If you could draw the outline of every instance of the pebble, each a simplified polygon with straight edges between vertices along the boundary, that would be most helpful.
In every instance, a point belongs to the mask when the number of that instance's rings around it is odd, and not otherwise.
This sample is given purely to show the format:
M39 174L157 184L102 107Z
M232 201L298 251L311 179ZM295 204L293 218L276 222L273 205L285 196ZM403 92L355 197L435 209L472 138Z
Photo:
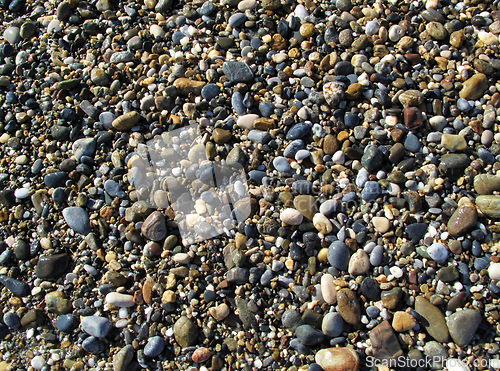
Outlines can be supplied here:
M62 214L68 226L78 233L84 235L88 234L91 230L89 216L88 212L84 209L80 207L68 207L62 210Z
M351 275L355 276L362 275L367 273L370 267L370 260L368 254L364 250L360 249L354 253L351 257L349 261L348 271Z
M414 328L416 324L416 321L414 317L409 313L403 311L399 311L394 313L394 315L392 323L392 328L397 332L405 332L410 330Z
M421 326L426 330L428 334L436 340L440 342L447 342L449 337L448 332L448 328L446 324L444 316L440 310L423 297L420 296L415 299L415 310L423 319L419 321Z
M298 211L294 209L290 208L283 210L280 215L280 218L283 223L290 225L299 225L302 223L303 219L303 215Z
M144 222L141 228L141 233L148 239L154 241L158 241L162 240L166 237L167 233L167 229L165 221L165 216L158 211L155 211L149 215Z
M339 241L334 241L330 246L328 250L328 261L331 266L338 269L343 271L347 270L348 265L350 256L349 255L349 251L347 247L343 242Z
M111 329L113 324L106 318L97 316L88 316L82 318L80 323L83 330L88 334L94 337L99 338L105 338Z
M105 298L105 302L110 305L118 307L130 307L135 305L132 295L124 294L115 292L111 292L107 294Z
M476 208L469 200L466 205L458 207L449 220L447 226L448 231L452 236L457 237L462 235L469 230L476 226L478 216Z
M162 353L164 349L164 345L165 343L162 337L158 336L154 336L150 338L149 339L144 349L144 355L148 357L156 357Z
M343 288L338 291L337 297L337 301L340 315L341 315L345 322L352 325L356 325L360 320L361 313L359 303L356 294L352 290Z
M335 304L337 299L337 294L336 285L335 285L333 276L330 274L324 274L321 278L321 291L323 299L327 304Z
M323 371L357 371L359 366L359 358L355 350L351 348L335 347L337 348L329 348L320 350L316 353L315 358L316 363L320 366Z
M124 347L119 350L113 358L113 367L114 371L126 371L130 364L134 356L134 349L132 345L125 345Z
M344 321L339 313L330 312L326 314L323 318L322 325L322 332L327 336L332 337L336 337L342 334L344 325Z
M491 263L488 269L488 274L491 280L496 281L500 281L500 263Z
M319 344L323 341L324 337L323 333L320 331L307 324L298 326L295 330L295 335L299 340L303 344L307 346L314 346Z
M458 346L463 347L469 344L474 336L482 320L482 316L477 310L469 309L463 309L452 314L447 320L447 325L451 336L453 340Z
M427 248L427 253L430 257L432 259L438 263L444 263L446 260L448 256L448 251L445 245L441 243L435 243L433 244Z

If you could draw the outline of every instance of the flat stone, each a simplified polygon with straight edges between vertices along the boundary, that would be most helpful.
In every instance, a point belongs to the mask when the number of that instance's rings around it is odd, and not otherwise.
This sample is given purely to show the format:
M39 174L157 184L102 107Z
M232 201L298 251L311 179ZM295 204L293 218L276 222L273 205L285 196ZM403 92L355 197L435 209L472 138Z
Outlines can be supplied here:
M470 165L470 160L468 156L464 154L447 154L442 156L441 155L439 169L443 171L453 170L458 169L463 169Z
M416 107L405 107L403 110L403 114L404 122L405 126L409 129L414 129L418 128L422 125L423 121L422 114L421 110Z
M16 296L23 297L28 295L29 293L29 288L27 284L23 282L13 278L6 276L2 275L1 277L0 275L0 283L2 283L10 292Z
M381 233L385 233L389 230L390 226L390 221L385 217L373 217L372 220L373 225L376 230Z
M203 81L192 80L188 78L179 78L174 81L173 85L177 90L178 94L183 95L181 96L186 96L191 93L195 94L196 95L200 95L203 87L207 84Z
M63 209L62 213L65 220L69 227L73 229L76 232L83 235L87 234L91 231L89 215L87 211L80 207L68 207Z
M476 204L483 214L493 218L500 218L500 196L494 195L481 195L476 198Z
M349 289L344 288L339 290L337 296L337 301L339 309L339 313L346 322L352 325L359 323L360 319L360 308L358 300L356 293Z
M489 88L489 84L488 79L484 74L480 73L474 75L463 83L463 87L459 94L460 97L469 100L475 100L481 98L484 94L485 91Z
M105 300L106 303L117 307L131 307L135 305L134 301L134 297L131 295L114 292L111 292L106 295Z
M368 333L371 343L374 357L380 360L385 359L396 359L404 354L403 353L397 338L393 330L388 321L384 321L381 323Z
M247 64L243 62L231 61L226 61L223 65L223 72L229 79L232 83L247 82L251 81L254 77L253 73L250 68Z
M147 343L145 347L144 348L144 355L148 357L154 357L158 356L163 352L165 344L165 342L163 338L159 336L154 336L150 338L149 338Z
M178 344L183 348L196 344L198 337L199 333L199 329L197 325L190 319L185 316L182 316L175 322L173 330L175 338Z
M342 333L344 325L344 321L339 313L329 312L323 317L322 324L322 331L326 336L333 337L337 337Z
M112 327L112 323L107 318L96 316L88 316L82 318L81 322L81 326L84 331L88 334L97 338L104 338L108 334Z
M444 267L440 269L437 273L437 275L438 279L444 282L453 282L459 279L459 274L457 269L455 266L451 265L451 266Z
M58 330L67 333L71 333L78 324L78 320L76 318L73 314L65 314L60 316L59 316L56 321L56 326Z
M44 279L57 277L65 273L70 261L69 255L64 253L63 254L59 254L47 256L43 256L39 258L37 265L36 272L36 276L39 278Z
M120 349L113 358L113 371L127 371L128 367L132 360L134 356L135 351L132 345L127 345Z
M297 195L293 200L293 204L296 209L305 217L311 221L316 213L317 213L318 209L316 205L316 197L309 195Z
M116 118L112 121L112 127L116 129L116 130L123 131L128 130L135 126L139 123L140 119L140 115L139 113L135 111L131 111Z
M212 133L214 140L217 144L223 144L229 142L232 136L231 132L228 130L223 129L219 128L216 128Z
M451 151L462 151L467 148L467 144L465 139L463 136L459 135L447 134L446 133L441 136L441 145L445 148Z
M447 230L452 236L457 237L462 235L471 229L476 226L477 221L478 217L476 207L469 202L470 205L462 206L458 207L453 214L449 220L447 226Z
M315 362L320 366L323 371L357 371L359 367L359 358L356 351L351 348L341 348L337 347L335 348L321 349L316 353L315 358Z
M93 157L94 154L97 146L97 142L95 138L81 138L83 139L79 139L74 142L72 147L74 155L75 155L76 161L80 161L81 156L88 156Z
M403 297L404 293L400 287L396 287L386 291L381 292L381 298L382 302L386 308L391 309L395 309Z
M328 233L332 232L333 228L333 226L329 219L324 215L320 213L316 213L314 216L312 221L314 226L318 231L320 233L324 235L328 234Z
M65 294L61 291L57 290L49 293L45 295L45 302L49 311L56 314L65 314L69 313L72 309L71 304Z
M456 312L449 317L447 321L447 325L451 336L453 340L458 346L462 347L466 346L470 343L476 332L482 320L481 312L471 309L465 309Z
M155 211L149 215L144 222L141 228L142 234L148 239L154 241L158 241L162 240L166 237L167 233L166 221L165 220L165 215L158 211Z
M444 263L446 260L448 256L448 251L445 245L441 243L435 243L433 244L426 249L427 253L430 257L430 258L439 263Z
M295 330L295 335L299 340L303 344L307 346L314 346L319 344L323 341L324 337L322 332L307 324L298 326Z
M413 329L417 322L416 321L414 317L409 313L402 311L398 311L394 313L392 324L392 328L397 332L404 332Z
M428 334L434 338L437 342L443 343L447 342L449 338L448 332L448 328L446 324L445 318L442 312L428 300L420 296L415 299L415 311L421 316L420 323L422 327L426 330Z
M479 195L491 195L495 191L500 191L500 177L494 175L488 174L480 174L475 176L474 181L474 188Z

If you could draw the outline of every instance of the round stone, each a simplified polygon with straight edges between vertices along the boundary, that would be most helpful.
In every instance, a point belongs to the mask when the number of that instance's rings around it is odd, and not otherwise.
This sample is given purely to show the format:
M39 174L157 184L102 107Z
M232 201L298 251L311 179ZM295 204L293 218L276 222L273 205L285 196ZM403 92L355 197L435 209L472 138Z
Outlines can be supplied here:
M430 258L439 263L444 263L446 260L448 256L448 251L445 245L441 243L434 243L427 249L427 253L430 257Z

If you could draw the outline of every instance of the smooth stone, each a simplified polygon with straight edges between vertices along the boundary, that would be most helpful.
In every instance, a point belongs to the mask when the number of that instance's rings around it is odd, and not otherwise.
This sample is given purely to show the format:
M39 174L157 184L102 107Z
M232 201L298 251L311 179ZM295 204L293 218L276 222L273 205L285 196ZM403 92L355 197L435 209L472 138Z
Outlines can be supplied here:
M134 58L134 53L129 51L123 51L121 52L116 52L111 55L110 59L110 63L117 63L115 64L122 63L126 63L132 61Z
M281 319L282 321L283 326L286 328L294 329L299 326L303 324L301 315L300 314L297 310L291 309L287 309L283 314Z
M286 146L286 147L283 153L283 156L289 158L294 158L297 152L305 148L305 145L302 139L297 139L292 141Z
M97 144L97 142L95 138L81 138L83 139L79 139L74 142L72 147L74 155L75 155L76 161L80 161L81 157L84 156L88 156L93 157L94 154L96 150Z
M367 202L370 202L375 200L380 196L382 192L381 187L379 183L375 181L370 181L366 182L362 191L362 199Z
M378 147L371 145L366 148L364 153L361 159L361 164L365 167L368 172L372 172L378 169L382 166L384 160L384 156Z
M404 354L403 353L397 337L388 321L384 321L377 326L368 333L371 343L373 352L373 356L379 359L397 359Z
M93 354L97 354L103 351L104 349L104 345L98 338L93 336L88 336L82 343L82 347L85 351Z
M45 302L47 306L48 311L58 314L65 314L69 313L72 309L71 304L67 298L62 291L57 290L49 293L45 295Z
M76 326L77 326L78 322L77 318L72 314L64 314L60 316L59 316L56 321L56 326L59 331L67 333L71 333Z
M192 80L188 78L178 78L174 81L173 85L177 90L178 94L182 96L186 96L192 93L196 95L200 95L202 89L207 83L203 81Z
M359 367L359 358L356 351L353 349L348 347L344 348L335 347L335 348L322 349L317 352L315 356L315 362L320 366L323 371L357 371Z
M24 199L28 197L29 197L29 189L24 187L15 190L14 195L17 199Z
M20 318L18 314L14 312L8 311L10 312L6 312L3 316L3 321L7 327L14 330L20 327Z
M438 263L444 263L446 260L448 256L448 251L445 245L441 243L435 243L428 247L426 251L430 258L437 262Z
M491 280L496 281L500 281L500 263L491 263L488 269L488 274Z
M460 97L469 100L475 100L481 98L484 94L485 91L489 88L489 84L488 79L484 74L480 73L474 75L463 83L463 87L459 94Z
M443 40L447 37L448 33L445 28L441 23L437 22L429 22L426 27L426 30L432 38L439 41Z
M307 324L298 326L295 330L295 335L299 340L303 344L307 346L314 346L320 344L324 340L324 336L322 332Z
M478 311L471 309L464 309L453 314L447 319L447 325L451 336L453 340L458 346L463 347L469 344L474 336L482 320L482 316Z
M333 213L336 209L338 205L338 203L334 200L327 200L321 204L319 210L320 212L326 216L328 216Z
M45 175L44 180L45 185L50 188L55 188L63 185L67 178L67 174L64 172L53 172L55 173L50 173Z
M327 259L331 266L342 271L347 270L350 256L349 255L349 250L347 246L343 242L339 241L333 241L328 250Z
M324 215L320 213L316 213L314 216L312 221L314 226L321 234L325 235L333 231L333 226L329 219Z
M249 134L248 135L248 139L253 142L256 143L260 143L264 144L268 143L271 139L271 135L266 131L255 130L251 130Z
M144 355L148 357L155 357L161 354L163 351L165 344L165 342L163 338L159 336L150 337L144 349Z
M340 314L344 320L347 324L355 325L359 323L361 314L358 299L356 293L349 289L343 288L338 291L337 298L337 302Z
M397 332L403 332L408 331L414 328L417 322L416 321L414 317L409 313L402 311L398 311L394 313L394 314L392 322L392 328Z
M291 208L287 208L282 211L280 215L280 218L283 223L291 225L299 225L302 223L303 219L303 215L297 210Z
M290 128L286 135L286 139L290 140L294 140L302 138L307 135L310 131L312 127L312 124L308 123L299 123Z
M441 144L442 146L450 151L462 151L467 148L467 144L465 139L463 136L459 135L447 134L446 133L441 136Z
M70 261L69 255L62 253L64 254L59 254L40 257L37 264L36 273L36 277L43 279L51 278L59 276L66 272L66 269Z
M117 130L122 131L128 130L135 126L139 123L140 119L140 115L137 111L132 111L117 117L117 118L114 119L111 126Z
M285 157L280 156L273 158L273 165L276 170L281 173L286 173L290 172L291 168L290 165Z
M213 130L212 135L214 139L214 141L218 144L222 144L226 143L230 141L232 136L231 132L228 130L223 129L219 128L217 128Z
M299 211L306 219L312 220L314 216L317 212L316 199L314 196L308 195L298 195L294 197L293 202L295 209Z
M493 218L500 218L500 196L494 195L481 195L476 198L476 204L483 214Z
M135 351L132 345L127 345L120 349L113 358L113 371L127 371L130 364L134 356Z
M2 275L1 277L0 275L0 283L4 285L10 292L16 296L20 297L24 297L28 295L29 291L29 286L25 283L16 279L6 276Z
M372 219L372 223L374 227L377 231L381 233L385 233L389 230L390 226L390 221L385 217L373 217Z
M84 331L88 334L97 338L103 338L107 336L112 327L112 323L107 318L96 316L88 316L82 318L81 322L81 326Z
M334 282L334 277L330 274L327 273L321 276L321 293L324 301L328 304L335 304L337 300L337 293L336 286Z
M254 77L253 73L250 68L247 64L243 62L231 61L226 61L223 65L223 72L229 79L232 83L247 82L251 81ZM234 15L230 17L234 17Z
M228 24L233 27L238 27L242 25L247 19L247 18L244 13L233 13L235 14L231 15L228 21Z
M111 292L106 295L105 300L106 303L113 306L123 308L131 307L135 305L134 298L132 295L124 294L115 292Z
M162 240L166 237L167 233L167 228L166 224L165 215L158 211L155 211L149 215L144 222L141 228L141 233L148 239L154 241L158 241Z
M255 120L259 118L260 117L256 114L245 114L247 115L240 116L237 121L237 126L243 129L249 130L253 130Z
M446 324L445 318L442 312L428 300L420 296L415 299L415 310L421 317L420 324L427 332L431 336L437 341L443 343L447 342L449 338L448 332L448 328Z
M367 253L364 250L360 249L354 253L351 257L349 263L348 270L349 274L355 276L362 275L367 273L370 267L370 259Z
M417 153L420 151L421 147L420 141L416 135L411 132L407 134L407 135L404 142L404 146L406 150L413 153Z
M203 98L209 101L214 98L220 94L220 89L218 85L213 83L209 83L202 88L201 93L202 98Z
M109 83L109 78L108 76L103 69L97 68L93 68L91 72L91 80L95 85L100 86L107 86Z
M89 215L87 211L80 207L68 207L63 209L62 213L65 220L69 227L73 229L76 232L83 235L87 234L91 231Z
M322 332L327 336L332 337L336 337L341 335L344 326L344 322L341 315L339 313L331 312L326 314L323 318L322 325Z
M441 155L439 169L445 171L449 170L462 169L466 168L470 164L470 160L468 156L464 154L447 154L442 156Z
M452 236L457 237L462 235L471 229L476 226L477 221L478 217L476 207L469 202L470 205L462 206L458 207L449 220L447 226L447 230Z
M400 94L399 96L399 100L401 104L405 107L414 107L418 106L423 103L424 97L422 92L418 90L407 90Z
M20 31L19 27L7 27L4 31L3 35L3 39L9 43L12 44L16 44L21 40Z
M475 176L474 181L474 188L479 195L491 195L495 191L500 191L500 177L494 175L488 174L480 174Z
M199 333L199 329L197 325L190 319L185 316L182 316L175 322L173 330L175 339L179 345L183 348L196 344L198 337Z

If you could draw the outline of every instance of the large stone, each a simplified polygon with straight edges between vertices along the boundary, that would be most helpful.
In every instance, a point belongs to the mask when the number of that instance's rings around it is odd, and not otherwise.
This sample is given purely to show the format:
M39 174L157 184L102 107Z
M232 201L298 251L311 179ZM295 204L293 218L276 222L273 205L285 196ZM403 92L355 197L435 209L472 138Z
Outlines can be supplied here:
M128 130L135 126L139 123L140 119L140 115L139 113L135 111L131 111L118 117L112 121L112 125L116 130L123 131Z
M120 350L113 358L113 370L116 371L127 371L128 367L134 356L134 349L132 345L127 345L121 349Z
M474 75L470 78L464 82L463 87L459 94L460 97L469 100L475 100L481 98L484 94L485 91L489 88L489 84L486 75L480 73Z
M351 275L355 276L362 275L368 272L370 265L370 260L368 254L362 249L357 250L351 257L349 262L348 271Z
M429 335L439 342L443 343L448 341L449 337L448 332L448 328L446 324L445 318L442 312L428 300L425 298L420 296L416 298L415 305L415 311L421 316L420 323L422 327L426 330Z
M62 253L64 254L59 254L47 256L43 256L39 258L36 269L36 277L43 279L57 277L65 273L67 268L70 261L69 255Z
M488 174L480 174L475 176L474 181L474 188L479 195L491 195L495 191L500 191L500 177L494 175Z
M252 71L248 65L244 62L230 61L226 61L223 65L223 71L224 73L232 83L247 82L253 80L254 76Z
M494 195L481 195L476 198L476 204L482 213L490 217L496 218L500 218L500 196Z
M173 329L174 333L175 339L179 345L183 348L196 344L198 337L199 333L199 329L197 325L190 319L185 316L181 316L176 322Z
M295 209L299 211L303 216L310 220L312 220L314 216L318 210L316 203L316 197L309 195L298 195L294 198L293 202Z
M409 313L403 311L399 311L394 313L394 315L392 325L393 329L398 332L403 332L408 331L414 328L416 321L414 317Z
M353 325L359 323L360 317L360 308L357 296L355 292L346 288L344 288L338 291L337 297L337 301L339 309L339 313L346 322Z
M191 93L192 93L196 95L200 95L201 93L202 88L207 84L203 81L192 80L188 78L179 78L175 80L173 84L177 90L177 92L181 95L186 96Z
M441 137L441 144L442 146L450 151L462 151L466 149L467 148L467 144L465 138L461 135L457 135L444 133Z
M477 211L475 206L469 201L468 205L458 207L449 220L447 226L448 231L452 236L457 237L462 235L466 232L476 226L477 220Z
M334 348L322 349L317 352L315 356L315 362L321 367L323 371L357 371L359 366L359 358L355 350L345 347L347 348Z
M370 331L369 334L373 351L373 355L378 359L396 359L402 355L403 353L397 338L393 330L388 321L383 321L383 322Z
M141 231L144 236L148 239L154 241L159 241L165 238L167 234L167 229L165 221L165 215L158 211L155 211L148 216L141 227Z
M450 316L447 321L447 325L451 336L454 341L458 346L463 347L469 344L474 336L481 322L482 318L481 314L477 311L472 309L463 309L465 310L458 311Z
M89 233L91 229L90 225L90 221L88 212L84 209L80 207L68 207L63 209L62 213L65 220L69 227L70 227L76 232L80 234L85 235Z

